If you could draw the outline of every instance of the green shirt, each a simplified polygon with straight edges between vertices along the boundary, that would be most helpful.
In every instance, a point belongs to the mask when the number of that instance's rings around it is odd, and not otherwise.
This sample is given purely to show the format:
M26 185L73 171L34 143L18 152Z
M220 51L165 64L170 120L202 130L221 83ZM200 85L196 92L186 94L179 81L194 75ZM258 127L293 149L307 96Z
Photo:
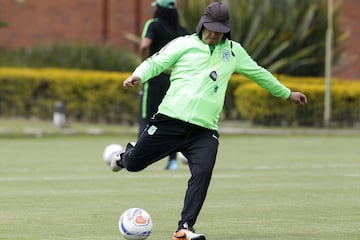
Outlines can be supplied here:
M133 75L141 78L142 83L159 74L166 69L172 68L170 80L171 84L162 102L159 107L158 112L168 116L174 118L210 129L217 130L219 118L223 107L228 82L232 74L236 72L252 80L275 96L284 99L289 98L291 91L283 85L269 72L257 64L247 53L239 43L227 39L216 45L214 50L211 52L208 45L203 43L197 34L193 34L186 36L177 38L170 42L156 54L146 60L136 68ZM210 73L216 71L217 78L214 80L210 77Z

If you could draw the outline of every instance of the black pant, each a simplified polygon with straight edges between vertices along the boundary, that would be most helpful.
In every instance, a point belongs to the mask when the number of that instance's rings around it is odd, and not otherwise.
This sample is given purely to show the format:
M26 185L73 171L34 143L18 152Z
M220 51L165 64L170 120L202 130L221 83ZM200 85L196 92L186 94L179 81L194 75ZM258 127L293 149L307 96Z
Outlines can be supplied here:
M126 150L122 157L122 165L129 171L139 171L145 168L155 162L174 152L182 152L188 160L188 164L192 175L188 181L188 186L184 200L184 204L179 225L187 222L190 227L194 225L201 209L207 193L216 159L218 148L218 140L219 136L217 131L204 128L165 116L166 115L158 114L151 120L149 124L138 140L135 147L130 144L127 145Z

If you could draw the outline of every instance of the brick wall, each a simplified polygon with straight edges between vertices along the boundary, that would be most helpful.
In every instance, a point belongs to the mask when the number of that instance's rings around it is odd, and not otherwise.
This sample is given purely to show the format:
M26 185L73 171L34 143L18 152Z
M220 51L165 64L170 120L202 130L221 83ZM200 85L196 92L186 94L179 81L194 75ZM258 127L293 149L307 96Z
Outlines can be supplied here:
M152 0L34 0L0 0L0 19L5 21L10 25L6 28L0 28L0 46L12 48L45 44L57 41L74 42L108 43L118 47L131 49L137 51L137 44L127 38L128 33L139 35L146 20L153 15L154 8L150 6ZM335 68L334 75L344 78L360 79L360 63L359 59L360 53L360 29L357 25L359 21L360 4L360 0L336 0L342 3L343 9L341 16L341 24L349 33L349 38L345 43L347 51L339 65Z
M346 49L345 53L338 65L336 66L334 71L334 75L341 78L360 79L360 29L359 25L360 21L360 0L343 0L339 2L342 3L342 11L340 21L343 30L347 31L349 35L348 39L343 44Z
M8 27L0 29L0 45L11 48L38 45L50 43L55 41L103 43L107 42L116 46L135 49L136 45L126 37L126 33L139 34L146 19L152 16L154 8L150 4L153 0L63 0L59 1L39 0L0 0L0 19L8 22Z
M80 0L72 1L70 0L62 1L60 6L59 1L37 0L25 0L21 1L9 0L0 0L1 12L1 18L9 23L8 27L0 30L0 42L1 46L12 47L37 45L59 40L86 42L101 42L101 1L93 0Z

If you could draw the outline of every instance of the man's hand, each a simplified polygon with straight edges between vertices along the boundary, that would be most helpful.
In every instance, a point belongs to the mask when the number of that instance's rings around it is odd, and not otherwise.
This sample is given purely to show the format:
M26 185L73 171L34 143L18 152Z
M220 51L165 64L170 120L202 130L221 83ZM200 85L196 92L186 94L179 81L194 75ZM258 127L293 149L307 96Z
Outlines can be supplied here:
M124 79L123 85L125 88L129 88L134 86L140 84L141 80L139 77L135 76L132 76L128 77L125 81Z
M306 95L302 94L304 93L298 92L291 92L290 97L289 95L289 100L290 100L296 103L297 104L303 105L307 104L307 99Z

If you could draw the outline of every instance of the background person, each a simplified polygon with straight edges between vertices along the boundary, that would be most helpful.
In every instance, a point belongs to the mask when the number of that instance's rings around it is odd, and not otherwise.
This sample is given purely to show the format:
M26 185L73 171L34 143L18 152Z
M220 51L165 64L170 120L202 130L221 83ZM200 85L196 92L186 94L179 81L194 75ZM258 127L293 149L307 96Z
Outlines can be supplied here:
M181 36L188 34L187 30L179 24L179 18L175 0L158 0L152 3L156 8L153 18L149 19L145 24L142 35L142 39L140 47L140 53L143 60L159 51L162 47L175 38ZM170 76L169 72L166 71L154 77L142 85L142 88L140 94L139 128L139 136L148 124L151 117L157 112L159 104L160 104L170 84L169 80ZM169 154L168 162L165 169L170 170L176 170L178 167L176 156L176 152Z

